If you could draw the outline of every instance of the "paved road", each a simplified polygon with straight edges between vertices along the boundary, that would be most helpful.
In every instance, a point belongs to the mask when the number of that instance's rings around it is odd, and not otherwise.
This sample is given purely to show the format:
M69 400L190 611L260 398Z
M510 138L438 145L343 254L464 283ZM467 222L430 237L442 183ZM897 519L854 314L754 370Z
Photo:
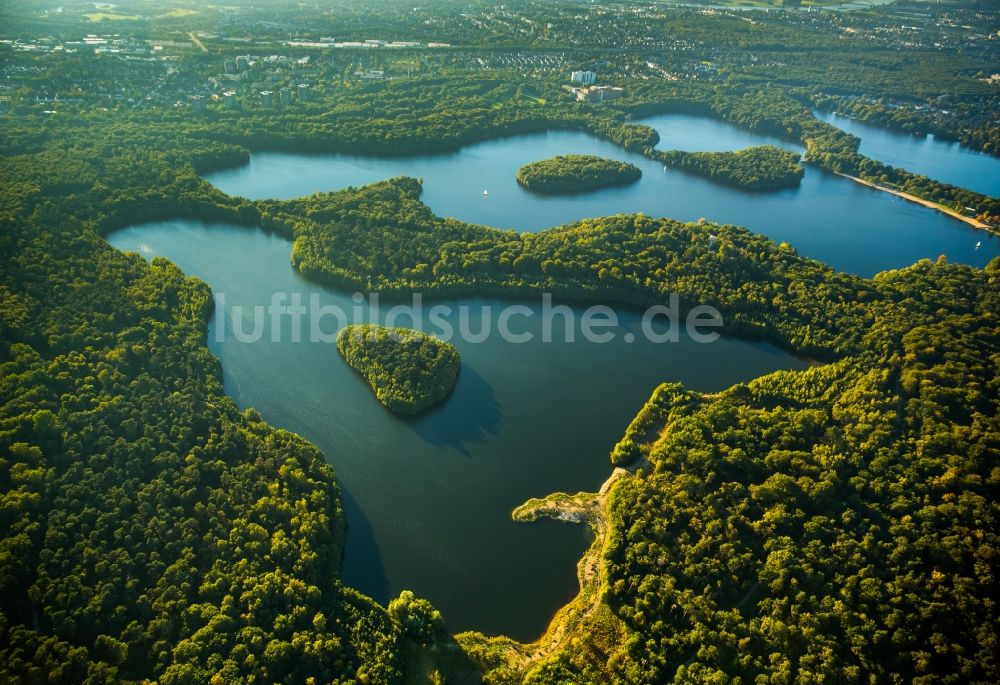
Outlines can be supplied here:
M192 42L203 52L207 53L208 51L207 49L193 31L188 34Z

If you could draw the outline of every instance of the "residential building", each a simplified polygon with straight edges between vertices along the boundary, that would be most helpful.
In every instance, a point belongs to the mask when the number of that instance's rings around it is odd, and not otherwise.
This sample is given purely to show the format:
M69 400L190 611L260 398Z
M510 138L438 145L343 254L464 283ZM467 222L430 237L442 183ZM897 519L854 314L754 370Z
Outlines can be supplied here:
M598 103L618 98L625 94L624 88L618 87L608 86L592 86L575 89L576 99L581 102Z

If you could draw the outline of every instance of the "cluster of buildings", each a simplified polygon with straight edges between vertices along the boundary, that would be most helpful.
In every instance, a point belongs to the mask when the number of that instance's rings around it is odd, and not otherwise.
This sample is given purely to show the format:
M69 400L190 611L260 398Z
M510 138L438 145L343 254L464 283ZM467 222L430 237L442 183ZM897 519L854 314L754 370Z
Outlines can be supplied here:
M625 93L623 87L604 85L598 86L597 85L571 89L579 102L598 103L622 97Z
M157 46L145 41L118 35L104 35L88 34L81 39L61 41L44 37L29 41L13 40L4 40L0 43L10 45L12 49L19 52L38 53L63 53L67 54L82 53L145 56L161 51L162 47Z
M592 71L572 71L569 79L574 83L582 84L578 87L565 86L575 97L578 102L598 103L622 97L625 93L624 89L620 87L607 85L596 85L597 75Z
M467 68L484 71L495 71L516 72L525 77L545 77L558 75L565 71L567 58L563 53L540 53L532 51L522 51L504 52L492 51L484 52L480 51L460 52L456 51L450 55L454 60L454 64Z
M413 41L407 41L371 39L360 41L338 41L333 38L324 37L317 40L294 40L286 41L286 45L293 47L328 48L444 48L451 47L450 43L434 42L424 43Z
M228 59L224 61L224 73L228 75L232 75L244 72L249 68L250 61L248 55L242 55L237 57L234 59Z
M355 77L362 81L382 81L385 77L384 70L370 69L364 70L357 70L353 73Z
M249 78L251 70L255 69L257 73L266 72L273 77L278 77L283 72L302 71L313 67L310 55L296 58L283 55L272 55L261 57L252 57L248 55L240 55L235 57L226 59L223 64L223 73L215 80L230 81L243 81Z
M293 105L293 89L289 87L282 87L277 92L270 90L262 90L257 94L262 108L272 108L276 106L275 96L277 95L277 103L284 108ZM222 93L221 100L226 109L235 110L240 109L240 102L237 92L229 90ZM300 103L309 101L311 94L311 87L307 84L298 84L294 89L297 99ZM205 112L206 102L203 96L196 95L191 98L192 109L197 113Z
M226 109L235 110L242 108L238 90L245 87L245 92L255 93L261 107L267 109L291 106L296 98L300 102L310 101L311 87L306 82L291 86L280 84L295 76L290 69L300 70L310 67L310 57L293 58L280 55L253 58L249 55L239 55L225 60L223 64L223 74L218 78L208 79L216 87L225 87L220 96L212 96L213 99L220 100ZM247 82L251 69L257 67L266 70L268 74L262 82L246 86L224 84L223 82ZM206 110L206 97L199 95L195 95L189 98L193 112L200 113Z

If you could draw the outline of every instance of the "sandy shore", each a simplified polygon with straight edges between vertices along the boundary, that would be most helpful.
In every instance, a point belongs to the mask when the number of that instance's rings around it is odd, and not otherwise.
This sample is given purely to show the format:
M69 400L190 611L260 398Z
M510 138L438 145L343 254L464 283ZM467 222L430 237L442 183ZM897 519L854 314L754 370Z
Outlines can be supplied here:
M964 215L946 206L924 199L912 194L892 189L870 182L858 177L838 172L834 172L839 176L845 177L865 186L895 195L915 203L934 209L966 223L976 228L986 230L992 233L998 233L997 229L975 218Z

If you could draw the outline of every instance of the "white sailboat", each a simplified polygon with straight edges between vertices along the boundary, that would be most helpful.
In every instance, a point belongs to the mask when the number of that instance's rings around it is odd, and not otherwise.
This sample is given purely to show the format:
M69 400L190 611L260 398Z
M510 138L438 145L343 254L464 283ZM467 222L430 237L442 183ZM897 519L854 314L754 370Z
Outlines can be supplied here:
M483 192L483 197L487 197L488 196L488 192L489 191L485 190Z
M980 249L981 245L981 241L977 241L975 248L976 250Z

